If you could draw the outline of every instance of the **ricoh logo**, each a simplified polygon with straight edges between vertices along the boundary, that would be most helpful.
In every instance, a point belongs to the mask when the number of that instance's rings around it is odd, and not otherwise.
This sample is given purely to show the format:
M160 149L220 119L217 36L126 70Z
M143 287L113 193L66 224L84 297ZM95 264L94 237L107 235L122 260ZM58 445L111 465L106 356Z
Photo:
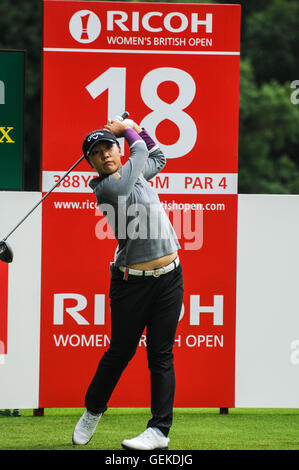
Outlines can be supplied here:
M128 12L116 10L118 11L107 11L106 20L106 32L136 32L145 31L153 33L160 33L164 31L175 33L180 33L186 31L196 34L200 32L213 33L213 14L209 13L202 15L198 13L190 13L189 15L179 12L172 12L165 14L158 11L153 11L142 14L138 11ZM96 40L101 32L101 22L98 16L93 12L89 10L81 10L72 15L69 25L69 29L70 33L75 40L81 43L90 43Z
M88 325L92 324L97 325L105 325L105 294L95 294L93 300L93 305L89 307L93 309L93 318L91 324L86 317L84 311L88 305L88 300L84 295L76 293L58 293L54 295L53 318L53 325L63 325L65 321L65 317L70 316L79 325ZM224 323L223 312L224 308L223 304L224 300L224 295L213 295L213 305L202 305L200 295L190 295L190 301L189 324L196 326L200 325L201 316L205 314L209 314L213 325L218 325L222 326ZM185 309L183 304L179 320L182 320L185 314ZM66 304L69 300L74 304L70 307L67 307Z
M90 43L96 40L99 35L101 31L101 24L100 20L97 15L93 12L88 10L80 10L73 15L70 21L69 25L69 29L72 36L75 40L81 43Z
M179 33L188 30L192 33L198 33L200 27L204 27L206 33L212 33L212 14L207 13L204 18L199 18L199 13L192 13L189 17L182 13L178 12L172 12L165 15L160 11L149 12L141 16L139 12L132 12L130 16L127 12L119 11L107 11L107 31L113 31L116 29L124 31L139 32L142 28L149 32L162 32L163 29L173 33Z
M105 294L96 294L92 300L92 305L89 306L87 298L83 294L69 293L54 294L53 325L64 325L71 317L74 324L86 326L87 325L105 325ZM223 303L224 295L213 295L213 305L202 305L199 295L190 295L190 311L186 312L183 304L179 320L182 320L184 316L187 316L185 323L194 326L200 326L203 315L208 314L210 324L220 326L224 325ZM72 332L65 333L57 331L52 337L56 348L75 347L107 347L110 343L109 335L102 331L95 333L92 331L83 333L76 329L76 333ZM224 348L224 334L199 334L195 329L194 334L180 334L176 337L175 342L176 347L199 348ZM142 335L139 343L139 347L146 346L146 335ZM93 318L86 318L91 316L84 312L87 306L93 313ZM72 306L66 306L71 302Z

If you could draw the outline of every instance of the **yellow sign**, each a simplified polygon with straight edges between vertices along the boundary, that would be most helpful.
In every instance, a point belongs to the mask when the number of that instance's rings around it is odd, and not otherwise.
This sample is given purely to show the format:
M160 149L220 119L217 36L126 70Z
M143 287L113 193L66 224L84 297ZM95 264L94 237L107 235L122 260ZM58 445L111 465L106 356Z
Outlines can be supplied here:
M9 132L15 128L13 127L0 127L0 136L2 133L2 136L0 138L0 143L15 143L15 141L10 137Z

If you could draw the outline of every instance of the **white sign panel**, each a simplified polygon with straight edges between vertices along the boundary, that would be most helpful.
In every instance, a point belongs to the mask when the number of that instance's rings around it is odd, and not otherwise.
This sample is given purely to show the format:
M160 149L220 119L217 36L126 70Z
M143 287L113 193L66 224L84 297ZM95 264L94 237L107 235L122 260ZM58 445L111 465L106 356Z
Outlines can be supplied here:
M41 211L38 207L23 224L9 237L8 241L14 252L13 262L7 265L1 261L1 269L6 271L7 279L3 277L1 285L1 295L7 288L7 302L1 304L1 315L2 353L0 359L0 408L6 409L21 408L38 408L39 380L39 355L40 333L40 287L41 265ZM7 192L1 191L0 196L0 214L1 220L0 233L1 240L41 198L41 192Z
M238 255L236 335L236 372L235 407L280 407L295 408L299 407L299 296L298 292L299 272L299 196L261 195L238 195Z

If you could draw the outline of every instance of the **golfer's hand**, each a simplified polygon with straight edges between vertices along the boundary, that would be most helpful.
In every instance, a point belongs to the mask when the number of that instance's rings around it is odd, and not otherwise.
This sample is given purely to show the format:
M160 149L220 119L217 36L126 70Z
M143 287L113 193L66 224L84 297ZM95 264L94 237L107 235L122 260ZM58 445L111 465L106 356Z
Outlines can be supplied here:
M133 121L133 129L139 134L141 131L142 133L142 128L136 123Z
M134 129L138 134L142 131L142 128L135 122L131 119L127 119L127 117L123 122L123 123L128 125L129 127Z
M125 129L129 128L129 127L124 121L112 120L110 121L108 121L106 125L104 127L105 130L107 130L112 133L117 137L123 137Z

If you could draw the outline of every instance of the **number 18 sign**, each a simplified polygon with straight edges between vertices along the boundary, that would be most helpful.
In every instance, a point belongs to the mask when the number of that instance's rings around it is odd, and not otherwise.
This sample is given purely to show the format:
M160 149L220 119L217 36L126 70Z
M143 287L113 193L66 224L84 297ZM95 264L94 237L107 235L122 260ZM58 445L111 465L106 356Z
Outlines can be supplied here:
M148 3L44 0L42 192L46 192L81 155L83 139L87 133L104 126L107 120L128 110L131 118L148 130L168 158L164 170L149 182L158 192L160 200L176 231L181 247L179 255L182 263L185 283L185 296L174 348L177 382L175 405L180 406L234 407L234 382L236 266L238 119L240 7L236 5ZM40 367L40 407L63 406L83 406L85 391L101 356L109 346L110 334L109 301L109 262L113 260L117 244L88 184L95 174L84 160L59 186L43 205L42 296ZM111 399L110 406L149 406L149 379L146 364L146 332L143 333L137 353L125 371ZM121 139L124 163L129 156L128 145Z

